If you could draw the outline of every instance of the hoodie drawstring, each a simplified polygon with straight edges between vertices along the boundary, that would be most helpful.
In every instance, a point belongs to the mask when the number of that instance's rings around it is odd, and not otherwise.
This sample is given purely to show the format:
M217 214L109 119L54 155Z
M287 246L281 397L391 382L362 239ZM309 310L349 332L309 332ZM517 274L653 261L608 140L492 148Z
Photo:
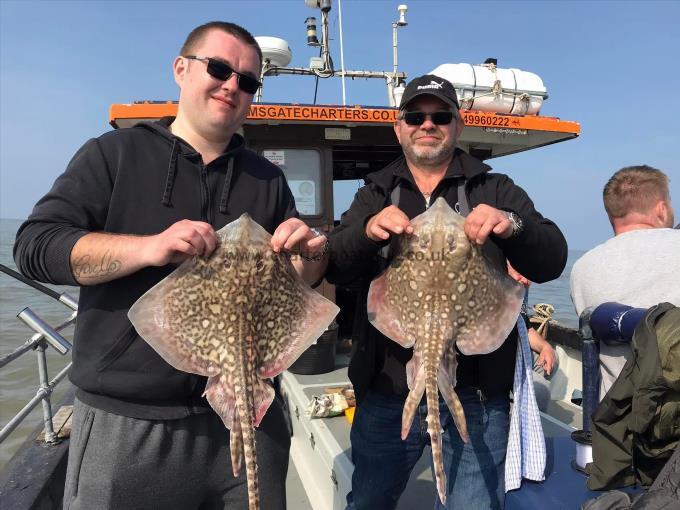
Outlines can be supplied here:
M227 213L227 204L229 196L233 171L235 157L233 156L229 158L227 166L227 170L224 184L222 194L220 200L219 211L222 215Z
M171 197L177 172L177 162L179 150L178 141L174 138L168 167L167 177L164 192L162 199L162 204L165 206L171 206Z

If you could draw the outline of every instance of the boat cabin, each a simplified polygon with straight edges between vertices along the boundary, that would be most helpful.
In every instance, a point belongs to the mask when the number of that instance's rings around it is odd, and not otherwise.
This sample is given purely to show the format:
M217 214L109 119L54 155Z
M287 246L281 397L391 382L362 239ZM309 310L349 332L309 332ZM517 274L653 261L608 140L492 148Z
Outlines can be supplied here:
M332 228L334 221L334 186L337 182L362 179L366 174L381 169L402 154L393 129L398 109L388 107L254 103L241 130L249 147L280 167L285 174L296 200L297 208L305 220L314 226ZM575 138L579 135L580 127L576 122L532 115L512 115L470 110L463 110L461 114L466 127L457 145L470 154L483 160L524 151ZM110 124L116 128L129 127L142 120L153 120L176 114L177 103L144 101L131 104L113 104L110 109Z

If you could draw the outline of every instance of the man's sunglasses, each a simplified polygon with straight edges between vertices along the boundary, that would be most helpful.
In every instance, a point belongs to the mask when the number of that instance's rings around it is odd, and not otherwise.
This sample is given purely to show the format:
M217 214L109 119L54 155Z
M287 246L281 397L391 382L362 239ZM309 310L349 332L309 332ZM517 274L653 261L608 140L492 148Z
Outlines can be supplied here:
M207 71L209 75L219 80L224 81L228 80L234 73L237 75L237 81L239 89L248 94L255 94L261 85L261 84L256 78L238 72L233 69L227 64L217 59L192 55L188 55L183 58L207 62Z
M428 116L431 120L434 125L447 125L451 123L454 117L454 111L438 111L430 113L419 111L408 111L403 113L403 119L407 125L414 126L419 126L423 124Z

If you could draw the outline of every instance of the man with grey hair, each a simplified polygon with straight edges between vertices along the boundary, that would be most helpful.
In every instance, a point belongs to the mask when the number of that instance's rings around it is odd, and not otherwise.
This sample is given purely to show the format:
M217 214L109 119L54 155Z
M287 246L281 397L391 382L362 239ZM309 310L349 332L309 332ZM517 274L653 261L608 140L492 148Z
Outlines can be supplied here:
M394 130L405 155L384 168L365 177L367 184L358 191L353 202L329 238L331 258L326 279L336 284L360 284L353 336L353 353L349 368L358 404L351 432L352 458L355 465L348 509L394 509L412 470L430 439L425 431L426 405L421 403L405 441L401 440L401 416L408 390L405 366L414 353L385 337L367 321L366 299L371 280L378 276L394 258L399 235L413 233L410 221L441 197L456 211L465 202L471 210L463 227L468 238L479 245L490 263L505 273L507 260L531 281L544 282L558 277L566 264L567 243L555 224L538 213L526 193L505 175L488 172L492 168L455 146L464 127L455 90L450 82L432 74L413 79L404 90ZM443 450L447 508L501 509L504 502L504 472L509 430L509 393L512 388L518 335L515 329L499 349L487 355L458 356L457 389L467 420L470 441L464 443L446 406L440 398L440 417L443 428Z
M579 315L587 308L612 301L640 308L647 308L662 302L670 302L680 306L680 232L673 229L674 217L668 185L669 179L662 171L646 165L626 167L616 172L605 185L603 192L604 205L614 232L614 237L584 254L574 265L571 274L571 295L576 311ZM602 342L600 346L600 397L602 398L615 381L631 354L630 345L625 343L609 344Z

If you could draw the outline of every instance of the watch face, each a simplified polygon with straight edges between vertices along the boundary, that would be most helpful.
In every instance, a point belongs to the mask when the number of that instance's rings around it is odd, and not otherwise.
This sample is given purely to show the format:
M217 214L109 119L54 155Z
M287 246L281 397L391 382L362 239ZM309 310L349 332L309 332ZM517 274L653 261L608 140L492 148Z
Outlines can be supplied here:
M513 226L513 236L518 234L522 231L523 227L523 222L520 216L513 212L512 211L509 215L509 219Z

